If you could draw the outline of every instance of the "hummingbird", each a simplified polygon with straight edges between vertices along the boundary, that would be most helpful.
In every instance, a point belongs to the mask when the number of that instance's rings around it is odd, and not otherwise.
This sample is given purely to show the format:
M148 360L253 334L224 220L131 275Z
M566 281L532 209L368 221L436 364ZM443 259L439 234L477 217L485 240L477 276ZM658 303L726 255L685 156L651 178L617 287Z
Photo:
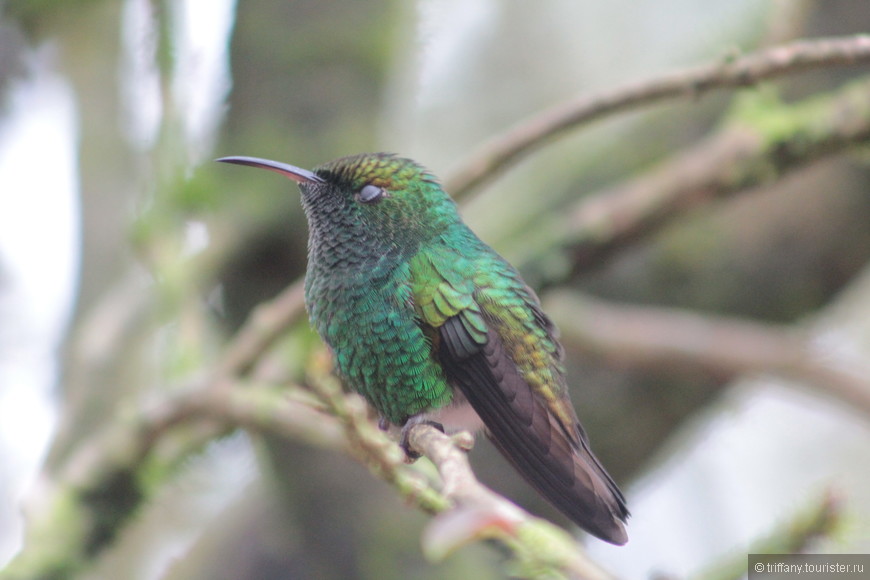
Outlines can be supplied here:
M338 158L310 171L284 163L252 157L230 156L216 161L267 169L297 182L309 228L305 301L310 321L333 354L336 370L345 387L361 394L379 415L383 428L397 427L406 435L410 427L424 420L449 432L483 429L496 448L535 490L582 529L607 542L623 546L628 540L624 525L629 515L623 494L592 451L569 397L557 327L543 311L539 299L514 267L483 241L462 221L455 204L432 173L414 161L386 153L370 153Z

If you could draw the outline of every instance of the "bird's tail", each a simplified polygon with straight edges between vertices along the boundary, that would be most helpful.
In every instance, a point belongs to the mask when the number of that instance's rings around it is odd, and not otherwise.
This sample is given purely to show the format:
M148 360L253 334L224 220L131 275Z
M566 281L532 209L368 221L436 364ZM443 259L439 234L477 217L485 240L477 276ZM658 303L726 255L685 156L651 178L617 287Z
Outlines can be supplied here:
M506 352L497 331L489 330L486 344L476 346L472 340L464 340L464 328L458 316L450 319L441 327L439 336L444 344L441 355L445 370L485 425L488 436L500 451L533 488L580 527L605 541L619 545L627 543L627 535L623 524L629 515L622 493L591 451L587 437L572 412L570 425L550 410L544 397L537 394ZM567 398L560 402L570 408Z
M549 408L543 398L537 395L505 352L499 336L491 330L488 342L481 350L452 366L450 372L468 401L484 423L488 436L503 455L532 487L576 524L602 540L619 545L627 543L627 535L623 524L629 515L624 497L615 483L591 451L588 439L578 421L566 426Z
M579 449L571 445L554 418L550 417L549 432L536 432L521 434L507 432L498 425L488 426L488 436L495 446L533 488L577 525L600 539L618 545L624 545L628 539L624 523L629 515L623 494L589 448L588 442L583 435Z

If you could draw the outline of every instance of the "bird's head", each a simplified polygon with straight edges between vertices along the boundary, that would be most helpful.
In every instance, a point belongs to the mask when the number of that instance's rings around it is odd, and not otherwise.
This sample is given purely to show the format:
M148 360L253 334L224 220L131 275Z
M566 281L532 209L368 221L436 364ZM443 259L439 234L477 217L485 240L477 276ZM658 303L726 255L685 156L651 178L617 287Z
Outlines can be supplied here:
M310 171L279 162L249 157L224 157L217 161L262 168L279 173L297 182L302 192L303 202L313 235L347 237L361 243L369 242L379 246L401 246L419 242L440 233L459 220L454 203L443 190L434 176L414 161L384 153L372 153L340 158L326 163Z

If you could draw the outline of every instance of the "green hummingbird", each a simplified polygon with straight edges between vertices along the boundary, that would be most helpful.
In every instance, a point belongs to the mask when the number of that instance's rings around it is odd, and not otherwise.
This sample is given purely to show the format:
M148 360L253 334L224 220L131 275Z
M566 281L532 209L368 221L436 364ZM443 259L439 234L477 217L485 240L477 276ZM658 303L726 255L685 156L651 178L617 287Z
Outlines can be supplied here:
M618 546L628 542L624 524L629 514L622 494L593 452L569 398L557 328L541 308L539 299L510 264L474 234L462 220L455 205L432 174L415 162L383 152L345 157L325 163L312 171L265 159L232 156L217 161L268 169L298 182L309 227L308 259L304 297L311 322L333 353L336 369L345 386L361 394L380 415L382 425L407 428L421 421L433 422L450 432L483 428L498 450L539 493L584 530Z

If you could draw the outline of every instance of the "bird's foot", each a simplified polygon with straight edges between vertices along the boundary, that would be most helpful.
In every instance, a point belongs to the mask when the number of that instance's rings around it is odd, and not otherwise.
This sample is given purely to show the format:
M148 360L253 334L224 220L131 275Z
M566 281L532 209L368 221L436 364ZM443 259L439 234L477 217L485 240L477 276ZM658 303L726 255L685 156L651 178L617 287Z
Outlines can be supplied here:
M420 424L424 424L429 425L437 429L443 433L445 432L444 426L440 423L429 420L423 420L419 421L409 421L402 427L400 445L406 455L406 461L411 464L422 456L420 453L412 449L410 443L410 432L413 427Z

